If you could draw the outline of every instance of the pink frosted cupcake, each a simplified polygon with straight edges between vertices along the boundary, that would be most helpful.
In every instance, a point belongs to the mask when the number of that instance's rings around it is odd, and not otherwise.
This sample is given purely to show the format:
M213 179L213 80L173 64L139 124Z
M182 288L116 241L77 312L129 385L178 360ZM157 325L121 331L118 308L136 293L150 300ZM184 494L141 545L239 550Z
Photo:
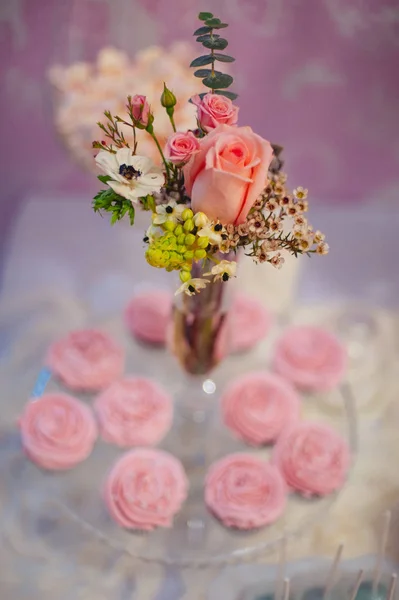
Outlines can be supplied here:
M142 292L136 295L129 303L124 312L124 320L127 327L131 334L138 339L148 343L164 345L166 341L167 328L170 318L172 307L172 296L169 292L158 290L160 291L152 291Z
M259 458L249 454L238 453L227 456L213 464L210 468L206 478L205 501L208 508L225 526L245 530L262 527L276 521L282 514L286 505L286 486L278 469L273 465Z
M300 409L300 399L294 388L279 375L259 372L246 375L237 379L227 388L222 398L222 412L224 423L241 439L250 444L255 446L273 443L277 440L283 428L299 419Z
M268 311L261 303L247 295L242 293L237 295L231 309L231 340L232 352L242 352L250 349L263 339L267 334L272 324L272 316Z
M54 374L62 380L65 385L74 390L89 392L103 390L113 381L121 376L123 372L125 359L125 352L110 336L103 332L92 329L74 331L50 346L46 361L47 366L52 370Z
M272 462L279 468L286 482L290 488L306 497L319 496L325 496L341 488L345 482L350 464L350 452L347 444L341 436L327 425L311 422L300 422L289 429L280 437L274 449Z
M127 377L115 382L97 397L94 404L94 408L99 422L101 434L104 440L122 447L143 446L155 445L162 439L171 426L173 415L172 401L169 395L153 381L140 377Z
M28 402L22 415L19 420L19 424L23 449L29 458L39 466L49 470L65 470L73 467L84 460L90 455L97 436L97 430L94 418L88 407L73 397L59 393L49 393L36 400Z
M165 452L152 449L137 449L130 451L119 458L110 472L106 481L104 492L105 501L111 517L124 528L149 531L157 527L168 527L172 525L174 515L180 510L182 504L187 497L188 483L182 464L173 456Z
M293 383L297 387L306 391L329 391L336 387L342 380L345 374L347 363L347 357L345 348L334 335L319 327L311 326L292 326L285 331L276 344L274 360L274 368L281 375Z

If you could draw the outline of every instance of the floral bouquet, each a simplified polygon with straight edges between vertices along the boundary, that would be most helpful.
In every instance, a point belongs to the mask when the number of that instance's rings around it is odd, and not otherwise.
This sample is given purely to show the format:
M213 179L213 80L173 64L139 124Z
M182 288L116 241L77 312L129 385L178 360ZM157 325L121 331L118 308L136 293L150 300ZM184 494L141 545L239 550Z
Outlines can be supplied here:
M285 187L286 175L282 172L281 147L272 144L255 133L247 126L242 127L237 125L239 108L234 104L237 94L227 90L233 82L233 77L216 68L235 60L223 52L229 43L218 33L228 25L207 11L198 15L203 24L193 33L206 52L191 62L195 74L210 91L195 95L189 100L196 107L197 121L190 130L179 130L175 120L177 101L175 94L165 84L160 100L170 121L171 133L165 146L160 143L153 111L144 95L128 96L125 117L105 112L106 121L98 124L102 132L103 140L93 142L93 147L100 150L95 159L103 174L98 178L108 186L94 197L93 207L96 212L110 212L112 224L128 215L133 226L136 207L151 213L151 222L144 238L146 259L151 266L179 272L180 284L176 292L186 296L202 297L190 305L187 299L181 312L184 323L176 324L175 330L184 332L187 344L177 343L182 361L190 372L205 372L219 360L224 319L215 317L220 313L224 294L222 289L230 279L236 277L237 257L240 249L258 263L267 263L280 269L284 262L284 253L299 254L327 254L328 247L321 232L313 230L304 216L308 209L307 190L299 186L290 194ZM137 131L148 133L160 155L162 167L156 166L148 156L141 155ZM132 143L128 142L124 133L126 126L132 133Z

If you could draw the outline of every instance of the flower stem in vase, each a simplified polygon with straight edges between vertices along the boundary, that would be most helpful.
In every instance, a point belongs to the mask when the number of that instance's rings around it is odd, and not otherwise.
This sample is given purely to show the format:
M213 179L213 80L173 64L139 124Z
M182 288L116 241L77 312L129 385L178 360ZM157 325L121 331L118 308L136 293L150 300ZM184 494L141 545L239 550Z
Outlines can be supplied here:
M174 441L179 447L179 455L190 475L190 488L193 495L201 499L197 506L201 513L203 485L207 460L208 439L211 434L212 418L217 409L216 385L210 375L212 371L226 356L229 350L229 310L233 294L234 282L217 280L209 283L201 292L191 296L186 294L176 295L168 338L169 349L174 354L183 370L183 374L178 383L176 397L176 437ZM208 261L194 263L191 274L192 278L203 277L211 268ZM188 521L196 523L195 528L200 522L202 517L190 515ZM236 253L222 256L224 260L237 260Z

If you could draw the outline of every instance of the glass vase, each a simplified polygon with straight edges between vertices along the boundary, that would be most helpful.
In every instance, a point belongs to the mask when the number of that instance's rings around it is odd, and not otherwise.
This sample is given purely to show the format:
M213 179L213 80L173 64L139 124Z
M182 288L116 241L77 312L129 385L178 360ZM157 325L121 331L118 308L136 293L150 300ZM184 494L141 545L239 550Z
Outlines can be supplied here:
M217 410L219 391L212 377L213 370L228 356L230 345L230 310L234 295L234 279L225 282L220 280L212 281L204 288L194 295L180 294L175 297L168 337L168 348L177 360L182 370L179 375L175 395L175 428L173 438L173 451L182 461L190 480L190 494L187 511L182 516L187 527L183 528L186 541L191 548L202 545L207 534L209 517L206 512L203 500L203 486L207 468L214 458L209 453L212 446L211 439L214 414ZM201 277L210 272L214 263L205 260L194 264L191 273L192 279ZM217 255L218 260L237 260L236 253Z
M210 377L210 373L229 354L230 340L230 309L232 304L234 287L234 280L225 281L219 280L213 280L203 289L194 295L180 294L175 297L168 339L168 348L177 359L183 371L183 387L190 389L189 398L185 399L184 404L195 420L200 420L200 414L209 403L205 400L216 392L216 385ZM208 260L194 263L191 274L192 279L203 278L205 273L209 273L214 265ZM217 258L221 260L237 261L237 255L233 252L226 254L221 254Z

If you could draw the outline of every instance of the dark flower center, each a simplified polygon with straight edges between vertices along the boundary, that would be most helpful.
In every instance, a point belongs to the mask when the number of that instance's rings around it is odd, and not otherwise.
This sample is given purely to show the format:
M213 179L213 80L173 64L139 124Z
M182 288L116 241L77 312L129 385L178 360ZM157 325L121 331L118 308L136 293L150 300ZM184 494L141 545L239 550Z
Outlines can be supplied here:
M216 231L220 231L222 230L222 226L221 224L217 224L214 226L214 230Z
M150 237L146 236L143 238L143 242L148 243L149 242L149 238Z
M222 278L224 282L228 281L229 277L228 273L224 272L222 276Z
M263 224L259 221L255 221L255 226L256 228L260 228L262 225Z
M188 288L189 292L191 292L191 293L195 292L195 289L193 285L189 285Z
M166 206L165 211L170 214L173 213L173 208L170 206Z
M121 164L119 168L119 174L126 178L128 180L136 179L142 175L142 173L140 170L136 170L132 165Z

